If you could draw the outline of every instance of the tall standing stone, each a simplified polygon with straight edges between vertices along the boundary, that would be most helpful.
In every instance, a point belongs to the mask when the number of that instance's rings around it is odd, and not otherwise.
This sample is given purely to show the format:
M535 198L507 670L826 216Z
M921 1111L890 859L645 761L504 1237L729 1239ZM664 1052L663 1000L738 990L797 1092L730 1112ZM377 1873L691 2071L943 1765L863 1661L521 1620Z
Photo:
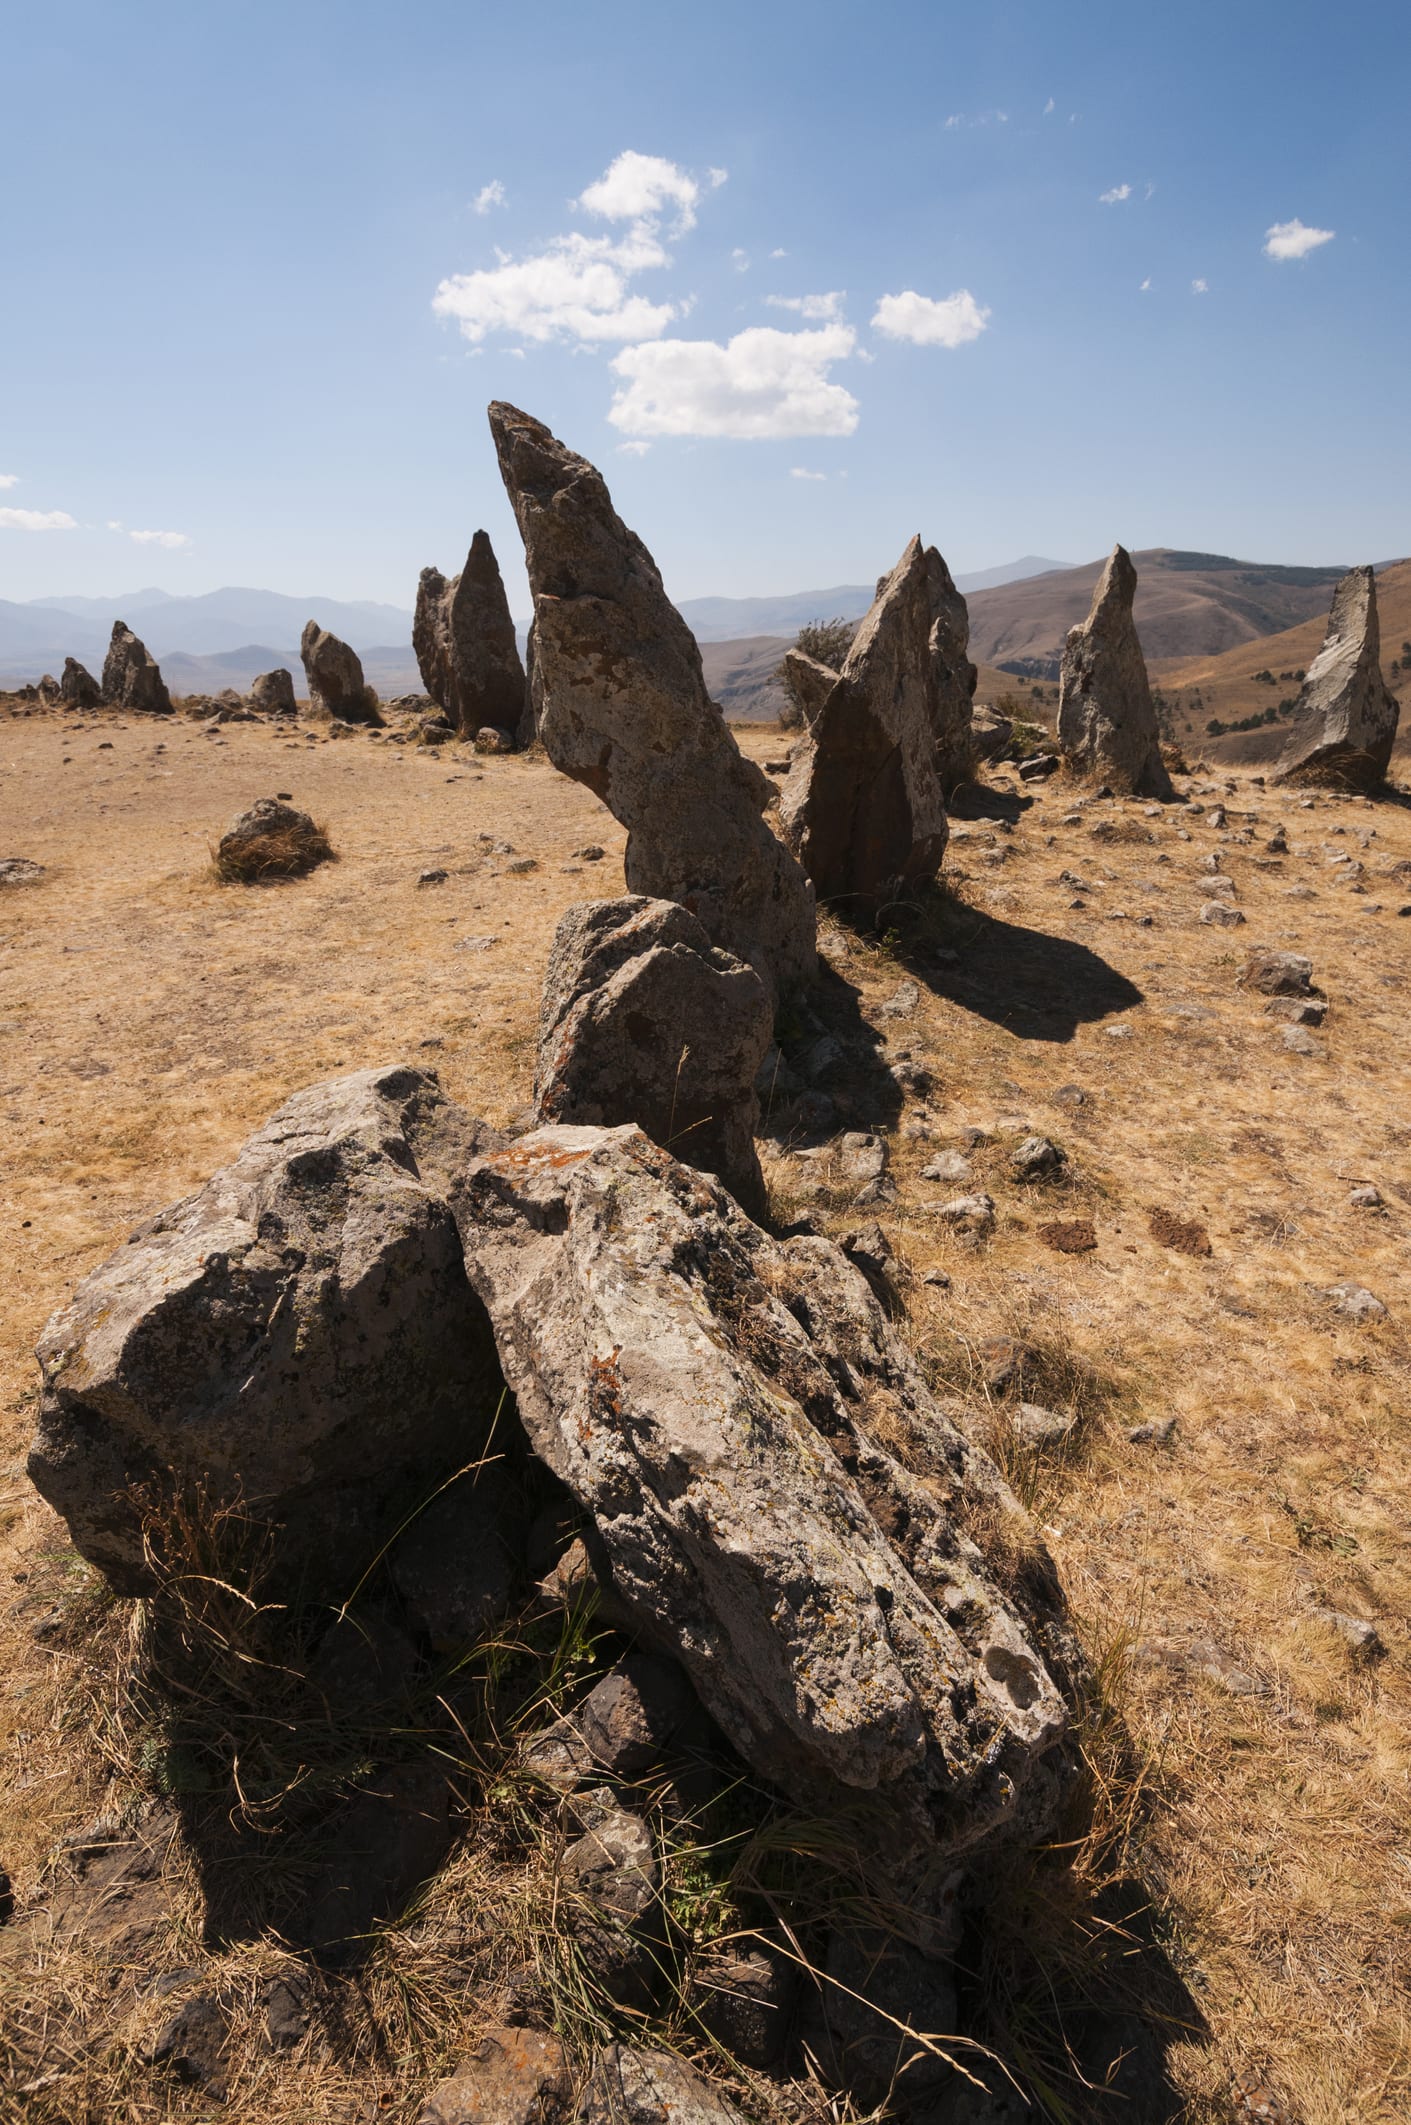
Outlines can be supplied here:
M1114 547L1097 586L1087 621L1069 632L1062 659L1057 737L1066 762L1073 771L1105 781L1121 792L1168 800L1175 794L1160 754L1159 732L1144 659L1132 614L1138 575L1128 552L1119 544Z
M1350 570L1335 589L1324 644L1305 676L1289 742L1276 770L1276 780L1372 789L1385 778L1398 726L1400 704L1385 685L1380 665L1380 639L1374 573L1369 565Z
M373 723L380 721L377 697L365 680L360 660L351 647L311 619L302 633L301 652L309 693L311 710L316 714L326 714L339 721Z
M115 621L105 661L101 686L103 699L110 704L135 712L171 713L172 703L157 663L137 636L122 621Z
M780 801L781 828L819 894L851 913L869 914L898 890L937 874L949 831L936 763L938 710L935 664L932 555L913 537L861 624L838 674L793 650L786 661L806 721Z
M976 764L972 733L973 701L978 673L968 654L969 626L967 605L938 549L932 547L925 550L931 606L930 646L935 693L936 768L944 794L972 778Z
M69 706L85 709L97 706L101 699L101 689L99 684L83 665L71 657L66 657L58 691L61 699Z
M498 401L488 409L502 474L521 531L535 608L535 677L544 699L540 735L554 766L592 789L629 831L624 873L631 892L680 902L695 914L713 943L752 964L774 994L812 977L816 969L814 907L806 878L762 817L773 788L759 768L744 759L704 685L699 647L666 593L652 556L614 511L602 474L525 413Z
M476 530L463 572L449 581L435 568L423 569L419 582L412 639L425 690L458 729L472 734L485 726L517 732L525 714L526 682L504 586L488 533Z

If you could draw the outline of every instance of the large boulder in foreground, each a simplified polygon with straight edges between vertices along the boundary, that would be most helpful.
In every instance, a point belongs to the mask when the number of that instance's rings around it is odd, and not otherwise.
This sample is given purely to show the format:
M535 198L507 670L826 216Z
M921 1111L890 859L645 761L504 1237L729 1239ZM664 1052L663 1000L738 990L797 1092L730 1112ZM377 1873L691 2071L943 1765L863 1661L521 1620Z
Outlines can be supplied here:
M28 1468L35 1485L65 1518L76 1547L124 1593L150 1586L143 1546L144 1503L175 1493L194 1508L240 1500L275 1532L274 1583L318 1599L345 1599L378 1545L452 1473L477 1458L493 1418L500 1379L486 1319L467 1282L459 1238L445 1195L453 1173L486 1139L442 1094L431 1072L396 1068L360 1072L294 1096L203 1189L140 1227L49 1322L39 1344L44 1401Z
M234 820L218 842L213 862L218 876L228 883L259 883L303 875L335 855L326 832L309 815L277 797L258 800Z
M744 759L704 685L699 647L666 593L651 554L615 512L600 472L563 446L540 422L499 401L488 409L502 474L522 534L535 609L535 684L543 701L539 735L554 766L592 789L629 831L624 871L630 892L679 902L698 917L712 943L751 964L776 994L813 977L816 970L814 908L807 880L762 817L773 787L759 768Z
M1062 658L1057 733L1064 760L1074 772L1107 782L1118 792L1168 800L1175 795L1160 753L1160 737L1146 667L1132 614L1138 574L1127 550L1116 544L1098 582L1087 621L1069 631Z
M413 626L413 644L425 690L459 731L472 734L487 726L517 731L526 711L526 683L512 619L499 568L487 532L476 530L463 571L449 581L434 567L421 571Z
M1054 1749L1065 1729L1065 1707L1034 1637L965 1530L972 1523L1014 1569L1027 1549L1031 1580L1042 1568L1032 1529L996 1471L935 1404L862 1277L827 1239L771 1240L714 1181L669 1157L638 1130L548 1127L472 1164L455 1198L471 1278L486 1307L530 1443L595 1521L613 1597L649 1644L672 1654L745 1760L805 1807L875 1798L888 1826L880 1864L906 1879L909 1906L924 1913L956 1858L1005 1823L1032 1830L1052 1806Z
M1364 565L1343 576L1334 593L1327 632L1320 652L1306 672L1288 745L1274 772L1278 781L1370 790L1385 779L1399 723L1399 704L1384 682L1380 664L1380 638L1374 570Z
M870 914L905 886L934 877L944 855L948 826L936 760L940 713L933 656L933 585L930 555L913 537L860 626L837 675L793 649L785 659L805 721L780 798L780 826L819 895L848 913Z
M101 681L102 698L108 704L141 713L171 713L172 703L157 663L137 636L122 621L115 621Z
M561 918L551 949L541 1003L534 1102L539 1121L613 1126L631 1122L688 1164L715 1173L750 1214L763 1215L766 1197L754 1141L760 1113L754 1082L772 1038L773 1012L768 992L753 968L712 946L697 919L675 902L629 897L574 905Z
M301 657L306 675L311 713L347 722L376 724L381 721L377 696L365 680L360 660L351 647L312 619L305 626L301 640Z

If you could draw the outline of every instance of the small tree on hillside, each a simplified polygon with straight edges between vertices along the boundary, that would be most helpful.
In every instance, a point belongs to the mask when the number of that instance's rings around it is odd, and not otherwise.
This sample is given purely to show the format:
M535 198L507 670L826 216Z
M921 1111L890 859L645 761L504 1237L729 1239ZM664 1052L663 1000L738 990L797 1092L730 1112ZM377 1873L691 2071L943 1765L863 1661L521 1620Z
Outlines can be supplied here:
M807 623L799 630L793 645L795 649L832 670L840 669L852 642L859 623L838 617L828 620L818 620ZM794 688L785 659L775 669L772 676L783 689L788 700L779 717L781 727L796 728L802 722L802 706Z

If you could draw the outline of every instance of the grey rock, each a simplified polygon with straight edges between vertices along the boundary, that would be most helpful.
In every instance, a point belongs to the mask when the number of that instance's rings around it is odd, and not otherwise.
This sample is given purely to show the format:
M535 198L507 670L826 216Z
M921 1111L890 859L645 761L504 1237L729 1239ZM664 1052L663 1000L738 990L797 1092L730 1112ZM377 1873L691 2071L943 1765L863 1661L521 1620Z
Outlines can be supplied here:
M1022 1141L1010 1155L1010 1164L1019 1180L1026 1181L1050 1178L1062 1171L1067 1164L1066 1154L1047 1137L1031 1136Z
M34 1484L64 1518L77 1548L123 1592L149 1591L139 1492L149 1486L217 1503L240 1498L275 1530L275 1584L300 1583L307 1597L341 1599L405 1513L481 1450L497 1405L499 1373L488 1327L467 1283L457 1229L444 1192L459 1165L492 1137L443 1098L433 1073L392 1067L359 1073L297 1094L201 1190L151 1219L85 1281L45 1328L39 1346L44 1395L29 1467Z
M173 705L157 664L138 637L122 621L115 621L104 665L101 687L103 700L110 705L141 713L170 713Z
M476 754L497 756L512 753L515 749L515 741L511 731L500 727L485 725L475 731L473 744Z
M959 1151L948 1151L940 1154L922 1169L921 1179L956 1184L962 1184L970 1179L973 1171L972 1161Z
M589 1693L578 1714L578 1725L594 1761L617 1778L634 1779L649 1769L663 1754L697 1704L679 1665L649 1655L630 1654Z
M1293 1025L1319 1027L1324 1023L1328 1008L1326 1002L1318 998L1295 996L1275 996L1264 1007L1266 1015Z
M1359 1208L1378 1208L1383 1206L1383 1197L1374 1184L1363 1184L1353 1188L1347 1198L1347 1206Z
M602 476L528 416L501 402L489 410L502 474L519 525L535 607L535 671L543 686L542 741L554 765L595 792L628 830L625 871L629 891L679 902L697 916L712 943L754 966L774 996L812 979L816 970L814 911L808 881L762 817L774 787L760 769L744 759L705 687L697 644L666 594L652 556L615 513Z
M367 685L359 658L352 648L311 619L305 626L301 640L301 656L306 678L312 715L327 716L339 722L376 724L381 721L376 693Z
M968 655L969 625L967 605L938 549L931 547L924 552L930 605L929 645L934 693L932 712L935 738L935 767L944 794L972 778L978 760L972 732L977 670Z
M1199 921L1204 925L1230 928L1243 925L1247 919L1242 910L1223 900L1208 900L1202 906L1199 913Z
M823 1034L810 1043L799 1058L799 1068L805 1079L812 1084L818 1084L846 1065L846 1055L841 1043L832 1034Z
M1312 1058L1325 1054L1324 1044L1318 1040L1301 1024L1285 1025L1282 1031L1280 1044L1285 1051Z
M30 859L12 857L0 860L0 889L37 885L47 874L47 867Z
M67 656L58 688L60 699L69 706L85 709L97 706L102 698L102 692L99 684L81 663Z
M1062 1702L1025 1627L953 1517L979 1504L1035 1539L995 1469L941 1414L860 1273L825 1239L770 1240L712 1180L676 1163L635 1129L549 1128L471 1166L456 1199L470 1272L493 1322L506 1372L534 1448L594 1519L618 1598L646 1640L675 1654L704 1704L749 1764L806 1804L864 1790L888 1802L888 1864L925 1868L939 1838L951 1851L975 1843L1048 1792L1045 1760L1066 1727ZM868 1394L883 1395L890 1438L924 1440L927 1470L942 1483L930 1492L867 1432ZM909 1517L908 1568L888 1545L866 1501L890 1498Z
M820 896L853 912L869 912L905 886L937 875L949 833L936 757L940 712L931 643L933 586L931 561L915 537L883 584L836 675L792 649L785 657L806 719L780 799L780 827Z
M994 1227L995 1200L985 1192L978 1191L949 1200L935 1207L935 1214L954 1228L974 1233L986 1233Z
M689 2001L693 2017L738 2062L765 2071L778 2064L788 2037L791 2013L799 1988L798 1964L766 1940L728 1943L697 1960Z
M894 1261L894 1251L881 1225L875 1222L843 1236L840 1241L842 1252L868 1279L874 1290L885 1280Z
M251 685L249 697L250 706L260 713L281 716L294 716L298 710L292 674L285 668L280 667L255 677Z
M1373 1320L1385 1318L1388 1310L1368 1289L1350 1281L1324 1287L1324 1296L1333 1301L1335 1312L1355 1320Z
M462 734L478 733L487 726L505 734L509 751L526 709L526 679L501 575L487 532L476 530L463 571L448 582L435 568L424 568L419 579L412 642L426 692Z
M1060 1443L1073 1433L1076 1420L1050 1411L1037 1404L1022 1401L1012 1417L1013 1429L1021 1441L1030 1446L1042 1446Z
M446 883L449 875L446 869L441 867L431 867L419 873L416 882L418 889L430 888Z
M1275 780L1297 784L1320 783L1368 791L1385 780L1399 721L1398 702L1385 685L1380 665L1380 638L1374 571L1368 565L1351 570L1335 589L1324 644L1305 675L1287 747L1275 770Z
M541 999L534 1095L538 1120L612 1126L630 1122L692 1165L717 1174L747 1210L763 1212L765 1192L754 1141L760 1117L756 1081L770 1043L773 1013L769 994L755 969L711 945L703 927L685 908L671 901L626 897L570 907L554 935Z
M913 1016L920 1002L920 987L914 980L903 979L879 1007L879 1014L886 1017L907 1018Z
M1073 771L1105 781L1118 791L1167 800L1175 795L1160 755L1159 733L1145 663L1132 615L1138 575L1128 553L1119 545L1115 546L1096 588L1087 621L1069 632L1063 653L1057 730L1061 751Z
M1241 978L1241 984L1269 997L1306 997L1311 994L1313 965L1309 957L1291 952L1266 949L1252 951L1247 958Z
M226 2020L217 2001L208 1995L198 1995L184 2002L163 2024L145 2048L145 2057L148 2064L164 2066L180 2080L193 2085L218 2100L223 2097L226 2077L224 2059L227 2036Z
M885 1138L873 1132L848 1131L839 1138L834 1151L833 1162L840 1184L847 1188L864 1192L887 1176L890 1162L889 1149ZM863 1200L861 1193L854 1199Z
M1176 1420L1173 1416L1164 1419L1148 1420L1131 1427L1127 1434L1128 1442L1135 1445L1164 1445L1170 1442L1175 1433Z
M582 2125L742 2125L739 2111L674 2053L613 2043L605 2048L595 2066L583 2096Z
M265 2041L271 2050L281 2053L296 2048L308 2032L310 2021L310 1982L306 1971L296 1966L266 1981L260 1989L260 2002L265 2012Z
M215 864L220 875L254 882L276 876L298 876L328 859L332 851L325 835L308 814L277 798L260 799L232 822L216 845Z
M994 761L1004 754L1013 739L1013 721L987 704L975 704L972 713L970 731L971 746L977 762Z
M1342 1639L1356 1664L1367 1665L1385 1656L1386 1646L1374 1624L1367 1620L1315 1601L1312 1605L1312 1614Z
M589 1966L621 2005L642 2006L651 1995L657 1959L651 1938L659 1912L660 1875L648 1826L637 1815L609 1806L593 1812L593 1825L563 1853L559 1873L567 1904L567 1924Z
M430 2093L417 2115L416 2125L565 2125L572 2111L572 2077L563 2047L554 2035L523 2027L496 2027L487 2033L471 2058Z
M1058 770L1062 763L1059 754L1049 752L1031 756L1018 764L1018 771L1021 781L1028 782L1046 780Z

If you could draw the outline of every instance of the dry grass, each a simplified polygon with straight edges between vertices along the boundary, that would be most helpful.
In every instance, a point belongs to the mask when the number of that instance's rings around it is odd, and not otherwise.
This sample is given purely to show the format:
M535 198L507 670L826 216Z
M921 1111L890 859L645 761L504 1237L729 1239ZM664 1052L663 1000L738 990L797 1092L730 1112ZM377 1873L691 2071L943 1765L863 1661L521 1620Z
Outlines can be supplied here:
M1176 2009L1172 2066L1191 2121L1227 2119L1242 2080L1272 2085L1303 2125L1391 2125L1411 2108L1407 2008L1411 1428L1407 1420L1411 1139L1404 1099L1406 882L1411 810L1320 795L1313 809L1234 777L1229 824L1122 802L1101 809L1152 838L1094 842L1065 788L1043 786L1011 835L956 837L953 888L876 940L829 926L829 957L869 1023L931 1070L936 1089L890 1112L868 1075L849 1082L842 1125L889 1130L899 1200L880 1214L903 1264L907 1330L937 1384L964 1395L1038 1515L1079 1621L1094 1678L1083 1721L1086 1772L1064 1865L1016 1871L973 1974L975 2023L1051 2078L1053 2115L1082 2114L1077 2035L1094 1990L1109 2000L1155 1939L1207 2025ZM198 1184L287 1094L320 1077L402 1056L437 1066L453 1095L498 1122L526 1104L540 975L554 921L570 901L621 891L621 835L591 798L533 757L492 761L248 724L201 730L38 714L1 722L10 817L3 846L49 865L40 885L0 899L0 1259L8 1301L0 1350L4 1411L0 1852L26 1908L61 1837L119 1799L125 1738L112 1685L131 1649L127 1612L104 1598L22 1476L34 1408L32 1347L48 1310L143 1217ZM389 1927L360 1976L327 1981L339 2046L282 2063L248 2042L228 2114L282 2120L414 2116L418 2094L495 2014L501 1941L556 1958L545 1843L563 1831L461 1747L482 1800L454 1862L407 1925ZM0 2098L0 2116L30 2121L202 2116L203 2102L139 2065L136 2038L164 2009L67 1954L50 1960L42 2008L65 2079ZM230 895L205 870L213 831L275 780L331 828L343 857L288 894ZM1236 977L1245 953L1199 922L1199 862L1213 848L1236 883L1248 942L1308 951L1332 1004L1317 1055L1296 1056ZM757 1921L750 1823L684 1840L671 1892L702 1929ZM1142 998L1105 1016L1036 1014L1015 991L1014 937L1048 939L1057 1005L1082 987L1085 950L1126 975ZM982 1345L1007 1334L1037 1353L1023 1395L1079 1420L1060 1450L1018 1451L1009 1394L986 1395ZM975 1127L971 1182L997 1200L993 1237L971 1246L939 1226L921 1167ZM280 1950L266 1942L221 1951L234 2027L253 2032ZM770 1159L773 1199L841 1233L865 1214L813 1191L805 1162ZM1008 1152L1031 1130L1062 1142L1072 1171L1060 1187L1020 1188ZM1358 1667L1319 1605L1374 1619L1388 1657ZM1335 1314L1320 1288L1350 1278L1374 1290L1389 1318L1360 1325ZM1256 1683L1240 1696L1169 1650L1207 1641ZM1209 1235L1208 1257L1162 1245L1148 1227L1155 1207ZM1055 1254L1039 1228L1081 1215L1095 1226L1093 1252ZM512 877L477 841L482 831L540 859L535 873ZM878 1008L908 973L922 988L914 1017L888 1020ZM1333 882L1323 845L1361 858L1366 892ZM571 1969L556 1979L566 2024L595 2011ZM1175 1418L1168 1445L1129 1446L1132 1424ZM175 1883L180 1923L196 1939L196 1884ZM610 860L564 872L572 850L596 839ZM1282 819L1292 847L1276 867L1262 844ZM1070 909L1065 866L1090 881L1086 908ZM1383 1210L1350 1208L1349 1189L1371 1179Z
M321 864L338 859L325 826L315 823L312 832L286 827L251 835L234 844L222 841L212 852L212 869L217 879L228 884L270 884L304 876Z

